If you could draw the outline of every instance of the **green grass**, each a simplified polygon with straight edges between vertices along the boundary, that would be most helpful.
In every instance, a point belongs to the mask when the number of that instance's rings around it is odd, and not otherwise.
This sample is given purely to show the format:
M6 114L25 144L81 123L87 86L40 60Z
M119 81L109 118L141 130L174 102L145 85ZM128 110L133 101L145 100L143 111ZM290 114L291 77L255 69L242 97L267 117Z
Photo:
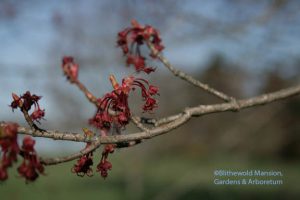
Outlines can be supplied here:
M300 176L299 169L300 163L294 163L290 164L286 163L270 161L244 161L231 159L231 160L219 158L199 159L180 156L163 156L154 158L144 157L137 155L134 156L127 153L124 155L117 153L112 156L113 168L107 179L103 180L99 174L95 173L93 177L78 177L70 172L73 162L46 168L47 176L41 176L35 183L25 184L23 179L19 178L15 172L15 169L10 169L10 179L0 185L0 199L2 200L51 199L114 199L197 199L201 198L206 199L269 199L280 198L285 199L300 196L300 188L299 184ZM233 170L244 169L277 169L282 171L284 175L284 184L279 186L218 186L213 184L214 177L213 172L216 169L229 169Z

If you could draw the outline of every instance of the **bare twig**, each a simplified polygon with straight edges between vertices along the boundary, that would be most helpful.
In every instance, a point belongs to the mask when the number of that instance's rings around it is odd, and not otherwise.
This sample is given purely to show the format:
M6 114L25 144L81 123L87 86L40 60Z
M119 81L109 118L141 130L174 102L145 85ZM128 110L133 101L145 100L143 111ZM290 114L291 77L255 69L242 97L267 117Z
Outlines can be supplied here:
M212 94L217 97L225 101L229 102L234 100L234 98L227 95L213 88L208 85L203 83L189 75L173 67L167 59L158 52L150 42L147 42L147 44L151 51L153 55L155 55L171 72L176 76L190 83L195 86L199 87L205 91Z
M53 165L65 162L71 161L75 159L80 158L82 156L94 151L95 150L100 147L101 143L99 138L98 140L97 140L86 148L78 152L71 155L70 155L63 157L50 158L46 159L40 158L40 162L45 165Z
M40 162L45 165L54 165L62 163L71 161L81 157L82 156L94 151L100 147L101 146L101 142L99 138L98 140L86 148L76 153L66 156L62 157L46 158L40 158ZM141 140L135 140L137 141L133 141L127 142L117 143L116 148L125 148L134 146L141 143Z
M160 126L160 125L168 123L173 121L181 117L182 115L182 113L180 113L178 114L162 118L155 121L154 125L156 126Z
M78 79L74 80L73 80L72 84L73 82L85 95L87 99L97 107L99 106L99 102L97 101L97 97L90 92Z
M132 116L131 119L132 121L136 126L137 127L141 130L146 132L150 130L142 124L142 119L141 121L140 117L136 116Z

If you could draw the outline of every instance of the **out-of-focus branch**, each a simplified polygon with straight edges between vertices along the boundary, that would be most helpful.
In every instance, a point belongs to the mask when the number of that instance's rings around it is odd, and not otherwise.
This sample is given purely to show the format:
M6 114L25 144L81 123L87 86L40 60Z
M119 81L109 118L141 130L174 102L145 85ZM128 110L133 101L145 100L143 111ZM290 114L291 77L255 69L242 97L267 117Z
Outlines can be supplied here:
M85 95L87 99L97 107L98 107L99 103L97 100L97 97L90 92L85 86L85 85L81 83L77 78L75 81L74 79L72 83L74 83Z
M50 158L46 159L40 158L40 162L45 165L54 165L65 162L71 161L75 159L80 158L82 156L94 151L95 150L100 147L101 143L99 139L97 140L86 148L78 152L71 155L70 155L63 157Z
M234 101L235 99L213 88L208 85L203 83L189 75L173 67L170 62L155 49L153 45L149 42L147 42L147 44L152 53L152 55L154 55L163 63L165 67L169 70L176 76L188 82L193 85L198 87L209 93L210 93L219 98L223 100L228 102L230 101Z
M54 165L62 163L71 161L81 157L84 155L89 154L89 153L94 151L100 147L101 145L101 140L97 139L99 140L97 140L86 148L76 153L66 156L62 157L46 158L40 158L40 162L45 165ZM125 148L134 146L141 143L141 140L136 140L134 141L118 143L117 142L116 148Z
M143 131L149 131L149 129L148 128L144 126L142 122L143 122L140 117L136 116L132 116L131 118L132 122L136 125L136 127Z
M230 111L236 111L236 103L240 104L239 105L240 109L243 109L270 103L276 101L300 94L300 85L284 89L271 93L265 94L251 98L241 100L237 100L237 102L231 102L218 104L206 105L201 105L184 109L184 111L180 113L166 117L156 121L157 127L150 129L147 131L143 131L136 133L124 135L103 136L103 137L91 139L88 138L83 135L76 133L68 133L64 132L47 130L45 131L34 131L31 129L24 127L18 127L18 133L22 134L32 135L36 137L40 137L51 138L57 140L64 140L82 142L94 142L98 139L101 144L107 144L127 142L134 141L140 141L144 139L149 139L166 133L180 126L186 122L192 117L197 117L208 114L215 113Z

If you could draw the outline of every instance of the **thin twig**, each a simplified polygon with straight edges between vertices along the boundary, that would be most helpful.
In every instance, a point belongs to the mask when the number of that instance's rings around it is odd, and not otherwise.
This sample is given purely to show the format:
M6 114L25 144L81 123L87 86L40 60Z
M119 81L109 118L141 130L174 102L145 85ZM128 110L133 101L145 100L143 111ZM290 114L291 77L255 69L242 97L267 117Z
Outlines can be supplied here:
M53 165L57 164L74 160L81 157L82 156L94 151L95 150L100 147L101 143L100 139L99 139L93 143L86 148L78 152L71 155L70 155L63 157L50 158L46 159L40 158L40 162L45 165Z
M78 152L67 156L50 158L40 158L40 162L45 165L54 165L62 163L71 161L81 157L82 156L94 151L100 147L101 145L101 143L99 139L86 148ZM116 148L125 148L134 146L141 143L143 141L139 140L135 140L137 141L133 141L127 142L117 143Z
M158 52L150 42L147 42L147 44L150 49L152 53L152 55L155 55L174 75L192 84L193 85L198 87L209 93L210 93L219 98L227 102L234 101L234 98L227 95L211 87L207 84L205 84L196 79L189 75L173 67L169 61L161 54Z
M133 116L132 115L131 120L136 126L137 127L141 130L147 132L145 131L149 131L149 129L143 125L141 120L140 117L136 116Z
M100 105L98 101L97 102L97 97L86 88L84 84L82 84L78 79L74 80L73 80L72 84L73 82L85 95L87 99L97 107Z
M181 117L182 115L182 113L178 113L180 114L173 115L166 117L156 120L154 124L155 126L159 126L163 124L165 124L173 121Z

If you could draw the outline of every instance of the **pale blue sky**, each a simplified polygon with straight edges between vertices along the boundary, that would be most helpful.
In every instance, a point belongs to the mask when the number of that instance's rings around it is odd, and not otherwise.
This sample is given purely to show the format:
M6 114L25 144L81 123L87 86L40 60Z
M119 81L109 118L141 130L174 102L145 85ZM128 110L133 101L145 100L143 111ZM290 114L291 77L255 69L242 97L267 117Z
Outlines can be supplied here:
M112 73L118 73L119 77L127 72L125 68L119 71L122 59L122 55L119 49L115 48L115 40L117 31L129 24L130 19L134 18L159 28L166 47L164 53L172 63L190 73L204 69L211 56L220 53L231 63L238 64L250 71L255 73L271 68L277 63L283 63L285 68L281 69L282 73L292 74L300 57L300 1L291 1L264 23L249 21L246 19L256 19L270 6L269 1L256 1L256 3L249 1L234 3L225 0L215 1L182 1L177 1L178 7L164 7L160 8L146 1L98 1L94 0L84 1L42 1L33 0L29 1L7 1L0 2L0 8L7 2L11 2L16 12L15 17L10 17L0 13L0 95L0 120L13 119L23 121L19 113L12 114L8 105L11 100L10 92L22 93L28 89L43 96L42 104L46 109L48 121L61 118L64 112L55 110L55 100L51 95L49 84L59 87L77 98L84 99L80 93L66 82L60 70L60 58L65 55L76 55L78 59L87 64L80 73L81 79L88 84L99 80L99 96L106 91L109 86L107 76ZM53 24L53 16L57 13L62 16L64 29L60 30ZM93 109L92 107L86 107L87 111L83 116L89 116ZM95 58L96 62L84 62L91 57ZM230 33L231 26L239 31ZM162 73L165 69L159 69ZM168 5L167 3L160 6Z

